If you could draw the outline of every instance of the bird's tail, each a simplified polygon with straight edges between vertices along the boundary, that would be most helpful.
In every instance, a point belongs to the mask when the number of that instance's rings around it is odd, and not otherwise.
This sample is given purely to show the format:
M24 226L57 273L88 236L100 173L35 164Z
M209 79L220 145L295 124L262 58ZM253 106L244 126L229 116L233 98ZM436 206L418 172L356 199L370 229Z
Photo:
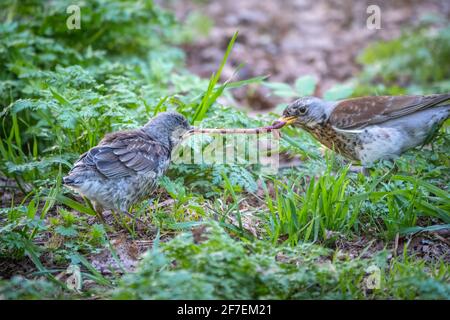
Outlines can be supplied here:
M446 105L442 105L438 107L442 110L440 118L438 119L430 129L428 134L423 143L422 146L431 143L431 141L435 138L444 122L450 118L450 104Z

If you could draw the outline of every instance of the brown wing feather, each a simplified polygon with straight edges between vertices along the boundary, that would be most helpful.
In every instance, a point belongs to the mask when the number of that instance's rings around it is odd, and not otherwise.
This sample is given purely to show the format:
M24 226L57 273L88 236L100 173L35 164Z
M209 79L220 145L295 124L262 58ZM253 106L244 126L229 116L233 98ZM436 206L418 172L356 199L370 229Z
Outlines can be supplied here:
M378 96L357 98L340 101L333 111L330 117L330 123L335 127L341 129L359 129L369 125L381 123L391 119L397 118L406 115L435 106L445 101L450 99L450 94L435 94L437 95L419 96Z
M144 174L153 171L158 172L161 164L170 157L168 149L159 143L149 139L143 132L137 130L135 131L119 132L107 135L99 144L98 146L93 148L80 158L84 165L93 166L102 174L108 178L120 178L130 176L137 174Z

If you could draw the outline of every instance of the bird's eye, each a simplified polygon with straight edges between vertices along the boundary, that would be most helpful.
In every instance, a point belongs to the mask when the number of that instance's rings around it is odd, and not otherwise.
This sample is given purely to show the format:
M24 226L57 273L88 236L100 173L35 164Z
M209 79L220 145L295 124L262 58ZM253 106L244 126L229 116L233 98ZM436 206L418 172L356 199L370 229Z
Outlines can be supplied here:
M301 114L305 114L307 110L306 107L302 106L304 107L300 107L299 109L299 113Z

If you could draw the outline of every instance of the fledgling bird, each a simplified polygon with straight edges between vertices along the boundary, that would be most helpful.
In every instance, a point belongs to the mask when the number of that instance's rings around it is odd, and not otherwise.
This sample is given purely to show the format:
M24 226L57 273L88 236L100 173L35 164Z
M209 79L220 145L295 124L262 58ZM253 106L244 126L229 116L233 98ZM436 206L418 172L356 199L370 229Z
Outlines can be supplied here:
M128 215L129 208L134 204L151 196L157 181L165 172L169 165L172 150L181 140L183 135L191 129L189 123L181 114L174 112L165 112L159 114L142 127L134 130L114 132L106 135L99 144L80 156L67 176L63 178L64 184L75 191L93 202L95 210L99 213L104 209L117 210Z
M327 147L336 151L349 159L361 162L364 167L380 159L391 159L414 147L421 145L429 139L450 115L450 104L445 102L450 99L450 94L436 94L423 96L373 96L356 98L337 101L325 101L315 97L304 97L295 101L284 110L283 117L278 120L302 128L310 133L320 142Z

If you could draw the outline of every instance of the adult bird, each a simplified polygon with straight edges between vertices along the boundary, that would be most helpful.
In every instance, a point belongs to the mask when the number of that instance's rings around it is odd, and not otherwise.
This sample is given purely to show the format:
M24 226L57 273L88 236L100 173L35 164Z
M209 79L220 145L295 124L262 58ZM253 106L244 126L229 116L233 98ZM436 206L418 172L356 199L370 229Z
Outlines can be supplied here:
M315 97L303 97L288 105L279 121L302 128L310 133L320 142L327 147L354 161L360 161L364 167L380 159L391 159L401 154L407 150L423 144L431 137L450 114L449 94L433 94L435 95L395 96L373 96L356 98L337 101L325 101Z
M114 132L106 135L99 144L80 156L67 176L63 178L64 184L78 193L87 198L94 204L94 208L100 215L103 209L116 210L131 216L128 211L132 205L145 199L151 197L158 180L165 172L169 165L172 150L181 140L183 135L191 128L188 122L181 114L174 112L164 112L159 114L142 127L134 130Z

